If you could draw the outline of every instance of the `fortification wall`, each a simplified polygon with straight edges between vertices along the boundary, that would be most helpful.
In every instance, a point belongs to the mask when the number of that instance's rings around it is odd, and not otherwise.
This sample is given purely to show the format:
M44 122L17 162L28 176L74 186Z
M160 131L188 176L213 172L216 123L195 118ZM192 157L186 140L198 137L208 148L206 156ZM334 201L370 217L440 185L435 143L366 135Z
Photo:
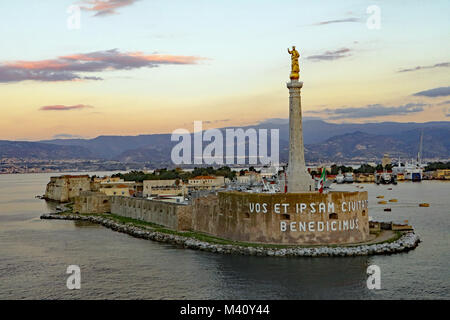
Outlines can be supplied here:
M193 230L236 241L283 244L309 244L314 245L355 243L367 241L369 237L368 206L368 192L331 192L323 195L316 192L278 194L230 192L221 192L193 200L193 205L182 205L138 198L118 197L111 197L111 213L164 226L176 230Z
M91 189L90 180L89 176L85 175L79 176L70 176L66 175L66 176L55 177L51 177L50 181L47 185L45 194L45 198L51 200L61 202L67 202L74 201L75 197L79 196L80 192L85 191L90 191Z
M135 198L115 196L111 198L111 213L117 215L153 223L167 227L176 230L191 230L191 206L172 203L168 203L140 198Z
M335 244L354 243L366 241L369 236L368 209L367 201L368 197L367 192L332 192L325 194L320 194L315 192L305 193L267 194L261 193L257 194L236 192L223 192L215 196L196 199L192 209L192 229L220 237L240 241L285 244Z
M111 210L110 197L100 192L83 191L85 192L81 192L79 196L75 197L73 209L73 213L90 214L100 214L109 213Z

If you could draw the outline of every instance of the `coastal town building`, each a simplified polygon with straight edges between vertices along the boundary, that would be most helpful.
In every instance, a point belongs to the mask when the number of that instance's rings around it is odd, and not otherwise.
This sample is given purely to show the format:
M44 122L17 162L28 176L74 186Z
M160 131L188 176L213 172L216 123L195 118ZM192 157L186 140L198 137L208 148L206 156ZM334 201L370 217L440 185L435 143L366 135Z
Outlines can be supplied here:
M278 166L263 166L259 171L259 175L263 178L271 178L277 176L278 173L280 169Z
M433 171L431 175L432 178L439 180L450 180L450 169L438 169L434 171Z
M245 171L244 175L240 175L236 176L236 179L237 183L242 184L248 185L260 183L262 182L262 175L256 172L250 171Z
M186 193L186 189L181 180L177 179L173 179L169 180L143 180L143 196L148 197L162 195L183 195Z
M189 191L196 190L210 190L219 188L225 186L225 178L222 176L198 176L188 180L188 182L187 187Z
M133 196L135 193L135 182L131 182L119 181L117 182L111 182L101 183L100 185L99 192L100 192L108 196L127 196L125 197Z
M391 165L391 160L389 156L390 155L386 153L383 155L382 162L382 167L385 168L386 168L387 165Z
M113 183L124 182L124 180L122 178L118 177L105 176L103 177L95 177L93 180L94 182L99 183Z

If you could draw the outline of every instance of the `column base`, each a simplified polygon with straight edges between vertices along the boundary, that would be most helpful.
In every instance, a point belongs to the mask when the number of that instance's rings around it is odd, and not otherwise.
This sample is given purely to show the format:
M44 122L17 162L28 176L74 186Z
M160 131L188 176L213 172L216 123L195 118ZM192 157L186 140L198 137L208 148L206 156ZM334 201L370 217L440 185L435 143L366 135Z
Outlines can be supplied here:
M308 172L300 170L298 171L288 175L288 193L314 192L315 190L316 184L315 186L315 181Z

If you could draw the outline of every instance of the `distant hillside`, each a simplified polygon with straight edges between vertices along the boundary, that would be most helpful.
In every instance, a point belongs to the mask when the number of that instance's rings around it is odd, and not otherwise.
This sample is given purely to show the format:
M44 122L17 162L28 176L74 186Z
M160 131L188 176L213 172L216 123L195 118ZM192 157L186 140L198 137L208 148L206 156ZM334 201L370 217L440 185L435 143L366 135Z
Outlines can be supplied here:
M366 133L359 131L333 137L322 143L316 144L310 144L305 146L305 156L307 161L325 161L362 160L369 159L374 161L382 158L384 153L388 153L391 157L407 159L416 158L419 148L421 129L416 129L403 132L394 136L388 135L375 135ZM450 158L450 129L432 128L424 128L422 158Z
M323 143L309 144L305 145L305 154L306 160L310 162L323 161L365 161L369 160L374 161L381 159L384 153L388 153L392 157L396 158L400 157L404 159L416 158L419 147L420 135L422 129L415 129L399 133L395 136L389 135L376 135L358 131L352 133L348 133L330 138ZM432 128L425 128L424 130L422 158L450 158L450 129ZM154 146L150 146L127 150L120 155L115 159L125 162L142 162L147 161L160 164L169 163L171 151L175 143L170 141L167 143ZM289 144L287 140L280 140L280 159L283 163L288 161ZM204 142L204 147L209 143Z
M19 158L42 159L52 160L75 159L94 159L95 157L88 149L78 146L63 146L47 144L44 143L30 142L10 141L0 140L0 158Z
M92 139L62 139L41 141L39 142L68 146L79 146L87 148L96 158L126 160L135 158L141 161L146 157L153 157L160 158L164 155L169 155L168 150L175 144L170 141L170 134L155 134L151 135L125 136L102 136ZM450 129L450 122L408 123L396 123L392 122L359 124L334 124L319 120L308 120L303 122L305 144L319 144L324 142L333 137L352 133L360 131L369 134L376 135L399 136L405 132L420 128L445 128ZM242 127L245 129L252 128L257 129L280 129L280 147L287 147L289 139L288 119L272 119L253 126ZM137 151L136 155L132 154Z
M423 151L423 158L439 158L446 159L450 158L450 122L408 123L395 123L391 122L360 124L333 124L318 120L308 120L303 122L305 146L305 153L307 161L317 161L376 160L381 158L385 152L394 157L411 158L417 155L421 130L424 132ZM156 134L152 135L126 136L102 136L92 139L65 139L41 141L39 143L3 141L0 152L0 157L29 157L43 159L71 159L76 158L117 160L123 162L149 162L155 165L171 165L170 157L172 148L178 142L171 142L171 134ZM287 119L272 119L253 126L243 127L243 129L280 129L280 160L286 163L288 159L289 133ZM222 128L222 133L227 128ZM204 147L209 143L205 142Z
M152 135L124 136L100 136L93 139L62 139L39 141L43 143L67 146L80 146L89 150L95 157L103 159L114 159L118 157L126 151L136 149L143 147L149 147L161 145L166 145L168 141L170 141L171 134L154 134Z
M169 143L160 143L153 145L132 149L125 151L121 154L115 157L115 161L116 160L123 162L150 162L154 164L158 164L164 166L171 163L171 154L172 148L176 143L170 141L170 135L168 138Z
M411 122L409 123L387 122L375 123L366 123L362 124L346 123L339 124L329 123L322 120L303 120L304 142L306 144L314 144L324 142L332 137L360 131L366 133L376 135L389 135L394 136L412 130L426 128L430 129L439 128L443 128L450 129L450 121L418 123ZM280 138L289 141L289 126L288 119L270 119L255 126L250 126L248 127L261 128L276 128L280 129Z
M448 121L437 122L415 123L411 122L407 123L387 122L377 123L351 124L353 123L334 124L319 120L312 120L310 121L305 121L303 125L305 136L305 144L311 144L320 143L325 141L332 137L342 135L359 131L362 132L374 135L381 135L396 136L402 133L413 130L427 128L427 129L442 128L450 129L450 122Z

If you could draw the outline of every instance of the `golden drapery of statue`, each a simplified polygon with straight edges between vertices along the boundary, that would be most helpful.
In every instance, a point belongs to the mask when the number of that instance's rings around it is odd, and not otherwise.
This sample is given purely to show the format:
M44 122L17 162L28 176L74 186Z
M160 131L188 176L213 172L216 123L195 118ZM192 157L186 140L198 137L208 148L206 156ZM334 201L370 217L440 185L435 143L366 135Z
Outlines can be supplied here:
M288 52L291 56L291 62L292 60L291 66L291 70L290 79L293 80L298 80L299 78L299 74L300 70L299 65L299 60L298 62L300 55L298 51L297 51L295 46L293 46L291 51L288 47Z

